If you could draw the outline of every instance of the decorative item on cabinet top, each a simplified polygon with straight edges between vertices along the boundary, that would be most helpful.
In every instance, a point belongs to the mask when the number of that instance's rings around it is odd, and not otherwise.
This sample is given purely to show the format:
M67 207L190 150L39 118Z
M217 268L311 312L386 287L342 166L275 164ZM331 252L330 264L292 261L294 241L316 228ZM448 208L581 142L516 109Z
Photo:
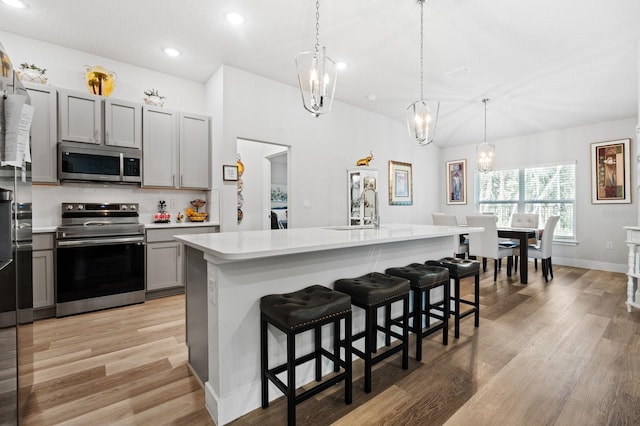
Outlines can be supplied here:
M369 167L369 163L373 160L374 157L372 151L370 151L370 155L361 159L357 160L356 166L362 166Z
M143 99L145 104L160 107L164 107L165 97L160 95L157 89L150 89L143 92L145 96Z
M88 89L91 94L104 96L107 97L111 94L115 86L115 81L117 77L116 72L106 70L101 66L97 65L95 66L86 66L86 71L85 78Z
M21 81L25 81L40 84L46 84L48 79L46 75L46 68L41 68L33 64L29 64L25 62L25 63L20 64L20 69L16 73L18 77Z

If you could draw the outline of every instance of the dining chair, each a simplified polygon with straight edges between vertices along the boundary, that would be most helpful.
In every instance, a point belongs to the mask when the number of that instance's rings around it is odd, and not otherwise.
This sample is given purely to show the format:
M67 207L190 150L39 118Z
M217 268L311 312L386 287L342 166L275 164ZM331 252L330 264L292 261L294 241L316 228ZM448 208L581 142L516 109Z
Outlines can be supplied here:
M499 244L498 239L497 225L493 215L473 215L467 216L467 225L470 227L480 227L484 228L484 232L474 233L469 233L469 256L479 256L483 258L483 269L486 273L486 259L494 259L494 281L497 281L497 272L500 266L500 260L505 257L507 258L507 275L511 277L511 270L513 259L513 245L503 246Z
M552 261L552 247L553 237L557 223L558 223L560 216L552 216L547 219L539 245L528 245L528 257L535 259L541 259L542 267L542 273L545 279L547 283L549 274L553 280ZM527 265L521 265L521 268L529 266ZM516 254L516 249L514 249L514 254Z
M511 222L510 227L515 228L533 228L537 229L539 222L539 214L513 213L511 217ZM529 241L530 244L536 244L539 242L534 238L530 238Z
M456 215L451 214L437 213L432 213L433 224L443 226L458 226L457 219ZM454 252L455 257L464 259L466 254L469 250L469 246L468 235L464 234L461 234L458 246L455 253Z

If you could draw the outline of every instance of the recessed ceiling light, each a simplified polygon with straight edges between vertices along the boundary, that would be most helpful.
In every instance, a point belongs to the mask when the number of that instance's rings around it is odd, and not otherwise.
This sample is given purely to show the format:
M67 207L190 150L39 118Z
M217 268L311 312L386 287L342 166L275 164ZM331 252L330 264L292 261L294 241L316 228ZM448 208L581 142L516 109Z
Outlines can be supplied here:
M26 7L25 3L19 0L1 0L7 5L16 8L24 8Z
M165 54L171 57L176 57L180 55L181 54L178 50L173 48L167 47L168 48L164 48L163 50Z
M225 14L225 16L227 21L232 24L234 25L238 25L243 24L245 20L243 16L238 13L232 12Z
M347 68L348 68L349 64L348 63L339 61L340 62L336 62L336 68L339 70L343 70Z

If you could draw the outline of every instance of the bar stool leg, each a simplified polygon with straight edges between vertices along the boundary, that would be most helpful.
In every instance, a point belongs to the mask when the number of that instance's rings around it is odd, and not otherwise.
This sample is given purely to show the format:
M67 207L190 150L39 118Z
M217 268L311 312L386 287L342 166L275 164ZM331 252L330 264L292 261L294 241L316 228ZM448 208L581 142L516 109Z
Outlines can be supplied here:
M338 320L333 323L334 325L333 341L334 355L335 358L338 359L340 354L340 320ZM334 366L334 372L339 372L339 366L336 360L333 364Z
M266 371L268 368L268 345L267 332L268 324L266 320L261 316L260 324L261 344L261 379L262 393L262 408L266 408L269 406L268 387L268 381L266 375Z
M474 301L475 313L474 311L475 320L475 324L474 324L476 328L479 327L479 322L480 316L479 318L480 298L480 290L479 292L480 283L479 274L475 274L475 281L474 290L475 294Z
M413 313L412 315L413 321L412 325L413 331L416 336L416 353L415 357L417 361L421 361L422 357L422 317L423 313L422 308L422 297L423 291L419 289L412 290L414 295L413 306Z
M345 403L348 405L352 403L352 331L352 315L350 312L345 319L345 358L345 372L346 376L345 381ZM340 335L339 320L337 323L337 334ZM338 352L339 354L339 347Z
M322 364L321 349L321 328L322 327L318 326L314 328L315 358L315 373L316 377L315 378L318 383L322 380L322 368L321 362Z
M443 308L443 322L444 320L443 329L443 345L448 345L448 338L450 309L450 284L448 281L444 286L444 292L443 301L444 299Z
M374 352L376 344L376 330L377 308L369 308L365 308L365 326L367 329L365 333L364 361L365 375L365 393L371 393L371 385L372 353Z
M387 330L391 330L391 304L389 304L384 306L385 316L385 326ZM389 333L385 333L385 344L387 347L391 345L391 337Z
M295 426L296 422L296 417L295 410L296 406L295 395L296 386L295 381L295 334L291 333L286 333L287 347L287 391L287 406L288 426Z
M455 277L454 290L454 318L455 326L454 337L459 338L460 313L460 279Z
M402 369L407 370L408 368L408 358L409 328L408 324L409 314L409 292L403 299L403 346L403 350ZM421 335L421 328L419 332ZM390 305L388 309L390 310Z

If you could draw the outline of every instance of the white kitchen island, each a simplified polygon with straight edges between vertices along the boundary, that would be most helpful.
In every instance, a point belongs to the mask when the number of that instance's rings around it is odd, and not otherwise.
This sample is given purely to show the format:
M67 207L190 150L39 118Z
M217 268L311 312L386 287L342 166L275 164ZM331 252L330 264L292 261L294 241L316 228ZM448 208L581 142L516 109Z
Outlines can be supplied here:
M379 229L338 227L219 233L176 236L177 240L186 245L185 263L187 304L187 344L189 348L189 364L204 385L207 409L218 426L223 425L260 406L260 372L259 303L261 297L268 294L292 292L314 284L331 287L336 279L356 277L373 271L382 272L387 268L451 256L458 244L458 234L479 231L483 229L424 225L386 225ZM271 364L285 359L284 338L280 332L269 333ZM312 362L298 369L298 386L313 380ZM297 342L301 352L311 347L311 333ZM363 316L357 309L354 313L354 328L363 327ZM273 386L270 397L275 398L281 395ZM353 392L362 391L357 386Z

